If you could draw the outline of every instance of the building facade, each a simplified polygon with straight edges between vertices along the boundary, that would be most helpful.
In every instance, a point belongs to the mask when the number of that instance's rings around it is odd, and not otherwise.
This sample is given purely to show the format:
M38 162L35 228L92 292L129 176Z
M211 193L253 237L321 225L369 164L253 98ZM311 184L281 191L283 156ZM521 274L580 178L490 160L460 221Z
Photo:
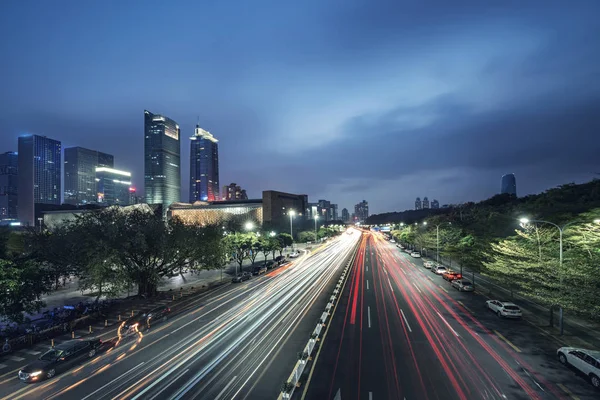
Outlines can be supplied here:
M361 222L366 221L369 215L368 201L364 200L359 203L355 205L355 216L357 220Z
M517 195L516 180L516 178L514 174L507 174L502 176L501 185L501 194L509 194L515 196Z
M194 135L191 139L190 148L190 203L197 201L217 201L220 199L219 192L219 169L218 146L218 140L209 132L204 130L197 125L195 129Z
M431 209L438 209L440 208L439 201L435 199L431 201Z
M422 209L429 209L430 205L430 203L428 197L424 197L422 203Z
M222 197L222 201L243 200L247 200L248 198L246 191L239 186L235 183L232 183L226 186L223 186Z
M14 221L16 222L18 218L18 153L14 152L7 152L0 155L0 222L3 221L7 222Z
M61 205L62 179L61 142L44 136L34 135L25 135L18 138L18 211L19 221L26 225L35 226L35 204L50 204Z
M347 208L343 208L341 214L342 221L346 223L349 222L350 222L350 216L349 212Z
M420 198L421 197L417 197L415 201L415 210L419 210L422 209L422 202Z
M95 180L97 185L97 198L96 200L98 204L110 206L115 205L126 206L131 204L131 174L130 172L104 167L96 167L95 172L96 176Z
M181 174L180 167L180 128L176 122L164 116L155 114L144 110L144 175L145 196L147 204L162 204L164 211L170 204L180 201Z
M114 168L114 159L113 155L79 147L64 148L64 203L76 205L83 205L97 202L96 167Z

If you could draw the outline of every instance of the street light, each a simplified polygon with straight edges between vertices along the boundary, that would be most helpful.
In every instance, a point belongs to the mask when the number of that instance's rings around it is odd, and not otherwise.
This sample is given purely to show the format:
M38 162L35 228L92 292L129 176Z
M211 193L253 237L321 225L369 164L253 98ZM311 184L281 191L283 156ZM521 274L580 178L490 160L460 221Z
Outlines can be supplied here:
M436 262L439 263L439 227L445 223L451 225L451 222L443 222L439 224L435 224L436 228ZM462 271L461 272L462 274Z
M249 231L251 231L254 229L254 225L253 222L249 221L245 223L245 229Z
M563 287L563 238L563 233L566 228L570 225L577 223L579 221L572 221L567 223L562 226L549 221L541 220L530 220L527 218L520 218L519 220L523 226L527 225L531 222L538 223L545 223L553 226L557 228L559 232L559 277L560 291ZM562 305L560 308L560 315L559 319L560 327L560 335L563 335L563 318Z
M273 231L271 231L270 234L271 237L275 237L276 235L277 234Z

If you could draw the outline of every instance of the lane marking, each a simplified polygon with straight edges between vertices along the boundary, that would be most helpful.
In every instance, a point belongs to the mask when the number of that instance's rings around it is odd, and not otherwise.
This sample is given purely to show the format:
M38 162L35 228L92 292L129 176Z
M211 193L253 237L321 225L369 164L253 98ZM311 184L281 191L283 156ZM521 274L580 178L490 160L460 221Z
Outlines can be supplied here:
M366 287L368 291L369 289L369 282L370 281L366 280Z
M8 365L2 364L0 364L0 369L6 368L7 366Z
M368 305L368 327L371 328L371 319L370 312L370 308Z
M422 294L422 292L416 284L416 283L413 282L413 284L418 291Z
M171 385L175 382L190 370L188 369L186 369L180 374L176 377L170 382L166 385L157 393L152 397L151 396L150 400L154 400L156 398L165 390Z
M366 267L366 271L368 272L368 264Z
M41 351L29 350L22 350L21 352L32 355L37 355L41 354Z
M391 283L388 277L388 283L390 287L390 288L392 291L393 293L393 288Z
M558 383L557 386L562 390L569 396L574 400L580 400L580 398L575 395L566 387L562 384Z
M454 330L446 320L440 313L436 311L436 312L438 315L453 333L458 337L460 337L458 333Z
M7 358L13 361L20 362L26 359L21 357L15 356L11 356L7 357Z
M369 400L372 400L373 398L372 392L369 392Z
M449 293L447 289L446 289L441 285L438 286L447 293Z
M406 324L409 331L410 332L412 333L412 330L404 313L402 309L400 309L402 316Z
M457 302L470 313L473 314L475 313L467 307L467 306L463 304L465 303L461 303L463 302L459 300Z
M238 376L234 376L228 383L215 398L214 400L219 400L223 395L229 387L230 386L231 386L237 377Z
M85 400L91 397L98 392L102 390L108 386L114 383L130 374L131 372L132 371L143 365L145 361L130 369L124 374L118 377L99 388L81 400Z
M501 339L505 342L516 351L516 352L521 353L521 351L518 347L513 344L506 338L500 333L498 331L494 330L494 333Z

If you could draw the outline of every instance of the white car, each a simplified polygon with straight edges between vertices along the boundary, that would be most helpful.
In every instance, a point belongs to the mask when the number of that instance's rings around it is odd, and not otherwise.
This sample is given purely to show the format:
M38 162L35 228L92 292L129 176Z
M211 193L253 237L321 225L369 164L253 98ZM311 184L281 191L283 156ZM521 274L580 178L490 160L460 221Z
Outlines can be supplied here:
M410 255L415 258L419 258L421 257L420 253L416 252L411 252Z
M423 264L424 268L429 269L431 269L435 265L433 261L425 261Z
M448 271L446 267L444 266L439 266L439 265L431 268L431 271L438 275L441 275L447 272Z
M397 242L393 239L391 239L390 241L391 243L395 243Z
M295 258L299 257L300 254L299 253L295 251L296 252L294 252L290 254L289 255L290 258Z
M492 311L496 313L499 317L516 318L522 318L522 312L520 308L515 304L511 302L494 300L488 300L485 305Z
M451 286L455 288L460 291L474 291L474 288L471 282L465 279L456 279L451 282Z
M560 362L564 365L570 365L577 369L588 377L595 388L600 389L600 351L589 350L570 347L562 347L557 350L557 354Z

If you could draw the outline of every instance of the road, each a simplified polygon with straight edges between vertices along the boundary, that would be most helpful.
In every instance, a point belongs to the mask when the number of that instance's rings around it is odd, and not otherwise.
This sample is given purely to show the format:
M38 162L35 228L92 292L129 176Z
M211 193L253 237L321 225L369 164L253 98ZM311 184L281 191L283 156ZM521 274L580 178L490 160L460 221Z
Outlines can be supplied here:
M5 399L75 399L79 400L122 399L253 399L276 398L280 388L297 358L297 352L309 337L317 318L321 313L343 265L355 249L360 235L342 235L325 246L299 258L289 267L283 267L241 284L228 285L190 302L167 322L152 327L146 333L120 340L116 346L78 368L63 373L50 380L34 384L24 384L10 377L0 383L0 398Z
M308 380L296 398L311 399L420 399L597 399L600 395L586 380L560 364L556 358L557 345L525 320L504 320L486 310L486 298L479 294L458 292L447 282L423 267L421 260L410 257L376 233L364 233L357 257L309 374Z

